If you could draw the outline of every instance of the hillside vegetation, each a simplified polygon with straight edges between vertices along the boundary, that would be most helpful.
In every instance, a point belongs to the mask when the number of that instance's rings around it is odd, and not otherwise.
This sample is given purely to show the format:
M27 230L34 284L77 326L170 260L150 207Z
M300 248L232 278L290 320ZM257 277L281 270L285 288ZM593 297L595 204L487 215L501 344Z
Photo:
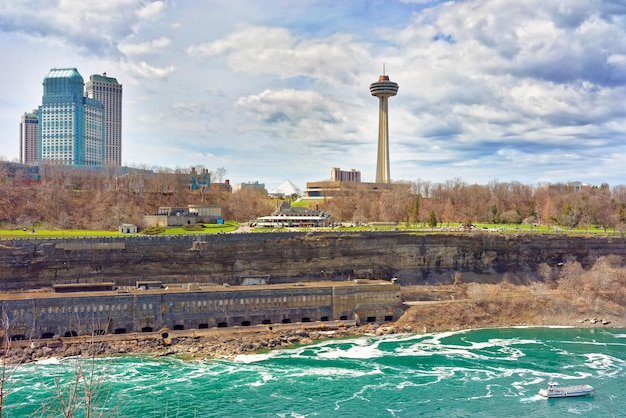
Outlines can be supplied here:
M622 256L601 257L590 270L586 271L577 262L569 262L562 268L558 277L543 277L544 282L535 282L529 286L513 285L509 283L493 284L462 283L448 286L412 286L403 289L403 299L412 304L395 326L400 329L426 332L486 327L526 326L537 325L590 326L605 326L626 327L626 271L623 267Z
M295 206L315 206L331 215L332 221L359 224L376 221L445 228L483 224L541 225L545 227L596 229L604 231L626 231L626 186L552 185L524 185L518 182L499 182L495 180L486 185L468 184L457 178L439 184L420 179L410 182L399 182L390 187L374 192L362 183L343 183L331 198L294 202ZM115 230L120 223L140 223L143 215L151 214L161 206L220 205L223 219L245 222L272 213L279 203L255 188L244 188L235 193L224 191L223 184L211 183L211 189L193 188L190 182L190 171L178 168L130 169L122 176L112 170L76 169L60 166L41 166L38 179L30 179L17 169L12 173L0 172L0 229L27 228Z

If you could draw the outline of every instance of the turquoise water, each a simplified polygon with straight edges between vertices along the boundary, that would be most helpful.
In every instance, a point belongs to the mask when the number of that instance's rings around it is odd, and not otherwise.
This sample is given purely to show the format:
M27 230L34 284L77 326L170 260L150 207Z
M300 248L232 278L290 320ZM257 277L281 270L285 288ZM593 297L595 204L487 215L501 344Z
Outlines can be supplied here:
M176 359L128 356L96 360L93 416L148 417L409 417L556 417L569 416L592 417L621 417L626 415L626 329L509 328L417 335L398 335L326 341L315 345L271 352L267 354L240 356L234 361L181 361ZM21 366L11 373L3 417L59 416L59 392L69 397L79 362L75 359L51 361ZM597 389L594 397L545 400L536 394L551 376L562 385L591 384ZM83 366L89 368L92 362L88 361Z

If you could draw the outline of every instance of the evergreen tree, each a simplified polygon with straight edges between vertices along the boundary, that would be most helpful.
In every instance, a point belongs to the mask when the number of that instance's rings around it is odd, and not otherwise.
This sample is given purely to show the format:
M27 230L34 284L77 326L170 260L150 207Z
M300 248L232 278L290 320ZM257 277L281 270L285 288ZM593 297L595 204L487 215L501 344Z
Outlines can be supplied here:
M437 225L437 219L434 210L431 210L429 217L429 226L432 227L436 227Z
M419 220L419 214L420 198L420 194L416 195L412 205L410 208L410 214L414 224L417 225Z

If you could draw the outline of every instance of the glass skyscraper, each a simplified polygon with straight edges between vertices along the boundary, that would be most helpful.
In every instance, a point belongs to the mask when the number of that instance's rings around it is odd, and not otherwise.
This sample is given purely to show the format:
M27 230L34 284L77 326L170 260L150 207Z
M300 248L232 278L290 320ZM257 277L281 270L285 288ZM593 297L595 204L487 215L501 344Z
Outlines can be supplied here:
M84 96L84 82L82 77L75 68L54 68L44 77L42 104L39 109L38 159L40 163L48 162L69 165L103 165L105 160L104 149L104 108L101 101Z

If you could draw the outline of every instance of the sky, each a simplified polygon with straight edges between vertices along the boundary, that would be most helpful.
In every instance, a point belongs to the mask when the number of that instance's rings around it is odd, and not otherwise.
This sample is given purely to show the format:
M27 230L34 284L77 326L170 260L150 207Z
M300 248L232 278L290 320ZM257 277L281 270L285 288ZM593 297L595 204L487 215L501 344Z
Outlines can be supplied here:
M304 190L306 183L330 179L331 167L360 170L363 182L375 181L378 134L378 99L370 95L369 87L383 72L400 85L398 95L389 99L389 144L391 180L443 182L457 178L468 184L515 181L530 185L574 181L615 186L626 182L626 3L621 0L403 0L206 0L107 0L0 0L0 159L19 159L19 117L42 104L42 80L51 68L76 67L87 82L89 75L105 72L123 85L123 166L224 169L231 184L259 181L270 191L287 179Z

